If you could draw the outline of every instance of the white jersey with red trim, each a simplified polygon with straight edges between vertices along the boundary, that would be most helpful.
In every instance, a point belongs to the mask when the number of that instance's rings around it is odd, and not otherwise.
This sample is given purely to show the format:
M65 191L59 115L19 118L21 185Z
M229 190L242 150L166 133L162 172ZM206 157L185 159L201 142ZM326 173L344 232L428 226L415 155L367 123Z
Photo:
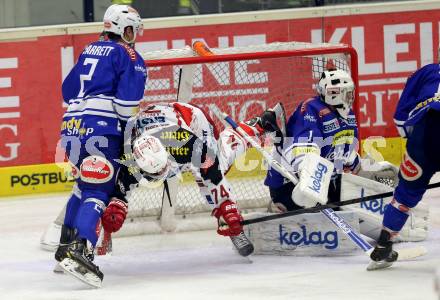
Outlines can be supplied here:
M168 104L152 105L142 110L128 122L134 127L132 140L146 132L160 140L169 154L169 159L171 160L172 170L169 176L173 176L182 171L191 171L195 177L201 192L209 204L216 206L226 200L235 201L229 184L224 175L230 167L237 156L246 150L246 142L231 129L226 129L219 136L211 118L199 108L193 105L174 102Z

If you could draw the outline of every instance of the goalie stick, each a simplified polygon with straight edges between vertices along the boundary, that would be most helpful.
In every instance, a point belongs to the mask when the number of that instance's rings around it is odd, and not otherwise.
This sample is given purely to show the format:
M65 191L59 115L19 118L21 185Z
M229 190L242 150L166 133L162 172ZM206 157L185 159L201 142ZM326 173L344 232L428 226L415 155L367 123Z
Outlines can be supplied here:
M373 251L374 247L366 241L341 217L334 212L332 208L334 206L324 205L308 209L315 209L314 211L320 211L346 235L350 238L350 240L358 246L369 257L370 253ZM225 113L222 113L223 119L259 152L260 152L270 165L281 174L295 184L298 184L298 179L289 172L265 150L261 146L256 140L251 137L229 116ZM423 247L415 247L417 248L406 249L405 258L408 259L414 258L425 254L427 250ZM378 265L372 266L371 262L367 269L370 270L391 266L389 265ZM240 223L243 225L251 224L245 220ZM303 214L305 210L297 210L296 212L302 211ZM288 216L294 215L293 213ZM266 217L262 217L261 219Z

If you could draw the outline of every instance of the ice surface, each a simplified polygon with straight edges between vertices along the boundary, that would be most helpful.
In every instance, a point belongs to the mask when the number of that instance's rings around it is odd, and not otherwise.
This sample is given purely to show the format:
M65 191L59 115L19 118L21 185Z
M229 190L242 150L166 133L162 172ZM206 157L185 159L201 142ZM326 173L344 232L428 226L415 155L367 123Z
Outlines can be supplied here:
M431 205L431 231L428 240L417 244L427 246L429 253L413 261L397 263L390 269L373 272L365 271L369 259L360 251L356 255L345 257L298 257L252 256L250 261L235 254L229 239L218 236L212 231L130 237L114 239L114 254L110 257L99 257L96 262L105 275L102 289L92 289L68 275L57 275L52 272L54 264L53 254L39 249L39 239L48 224L54 219L64 203L67 195L36 196L5 199L0 198L0 299L76 299L81 300L94 299L202 299L206 300L253 299L385 299L389 300L420 299L436 299L433 284L435 270L440 264L440 189L427 191L424 201ZM408 248L411 243L398 245Z

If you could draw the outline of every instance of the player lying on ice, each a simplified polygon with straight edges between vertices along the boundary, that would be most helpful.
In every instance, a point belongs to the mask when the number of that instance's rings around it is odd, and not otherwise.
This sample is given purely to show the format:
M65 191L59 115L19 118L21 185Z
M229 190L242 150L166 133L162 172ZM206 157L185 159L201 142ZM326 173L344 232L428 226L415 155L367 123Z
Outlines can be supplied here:
M202 196L213 209L212 214L218 221L217 234L229 236L241 256L249 256L253 251L253 246L244 233L240 223L243 219L236 204L234 194L228 181L225 176L234 162L236 157L244 153L248 145L240 135L230 128L226 128L219 134L210 116L196 106L189 104L175 102L167 104L152 105L142 110L127 123L132 127L131 135L126 140L131 141L126 148L126 158L125 163L131 172L121 172L120 181L124 186L123 190L128 191L141 180L145 180L151 183L162 183L165 179L173 177L184 171L190 171L194 176ZM267 110L260 116L240 125L249 135L259 138L266 132L279 131L276 120L278 114L271 110Z
M335 167L328 191L328 202L335 202L341 201L341 173L351 173L375 181L397 184L397 177L398 169L387 161L375 162L370 159L361 159L357 151L358 147L358 133L355 116L352 109L352 104L354 100L354 84L350 75L342 70L334 69L323 72L317 86L318 94L314 97L301 102L289 119L286 126L286 137L282 143L274 148L273 157L301 179L300 174L304 166L303 161L307 154L314 153L334 163ZM271 208L273 212L291 211L304 207L316 206L317 202L303 194L299 184L295 185L272 168L268 172L265 183L269 188L273 204ZM376 239L379 235L381 229L380 214L365 210L351 207L345 207L350 210L355 210L362 222L360 228L362 233ZM425 238L427 229L422 223L416 223L416 228L410 228L399 238L403 241L417 241ZM359 197L359 194L350 195L344 194L344 199ZM366 189L366 187L360 186L357 190ZM425 211L420 214L425 215Z
M436 172L440 171L440 156L436 152L440 147L440 140L437 135L440 127L440 97L439 93L440 79L440 64L430 64L421 68L409 77L397 105L394 117L397 128L401 136L407 139L406 150L403 160L400 166L399 179L391 204L386 207L383 218L383 226L377 245L371 255L371 259L389 267L397 258L397 254L392 248L393 242L407 220L422 198L431 179Z

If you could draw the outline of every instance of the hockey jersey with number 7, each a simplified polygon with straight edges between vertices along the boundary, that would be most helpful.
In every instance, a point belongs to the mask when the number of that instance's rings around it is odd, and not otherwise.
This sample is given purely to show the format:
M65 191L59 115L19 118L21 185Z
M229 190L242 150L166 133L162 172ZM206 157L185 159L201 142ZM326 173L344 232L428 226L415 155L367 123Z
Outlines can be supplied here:
M144 89L147 75L144 60L134 49L125 44L110 40L108 41L100 41L89 44L81 53L76 64L65 79L62 85L62 91L64 102L69 105L63 117L61 132L62 136L76 136L86 140L89 136L104 135L122 135L126 122L135 112L144 94Z

